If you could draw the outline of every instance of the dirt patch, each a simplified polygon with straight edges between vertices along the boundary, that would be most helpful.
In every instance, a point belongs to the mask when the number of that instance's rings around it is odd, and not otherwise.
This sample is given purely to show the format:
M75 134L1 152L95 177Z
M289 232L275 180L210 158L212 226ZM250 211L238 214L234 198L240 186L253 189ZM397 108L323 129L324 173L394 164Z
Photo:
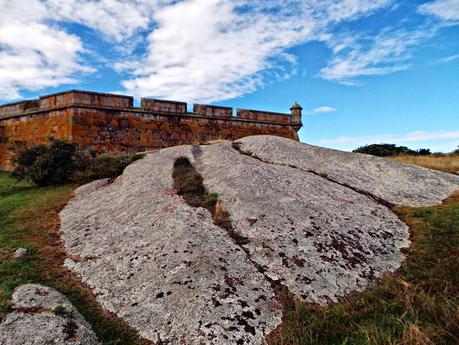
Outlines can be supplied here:
M15 213L12 217L19 226L33 229L24 236L24 241L34 246L38 252L36 260L41 260L42 262L37 273L40 278L37 283L42 283L61 291L68 297L81 313L92 325L100 339L115 338L119 344L128 344L149 345L154 344L137 336L134 330L114 315L101 308L92 292L62 264L67 257L60 234L60 227L59 212L73 196L72 188L65 186L65 193L61 193L50 204L37 201L30 206ZM69 330L73 329L70 324ZM128 341L122 339L129 339Z

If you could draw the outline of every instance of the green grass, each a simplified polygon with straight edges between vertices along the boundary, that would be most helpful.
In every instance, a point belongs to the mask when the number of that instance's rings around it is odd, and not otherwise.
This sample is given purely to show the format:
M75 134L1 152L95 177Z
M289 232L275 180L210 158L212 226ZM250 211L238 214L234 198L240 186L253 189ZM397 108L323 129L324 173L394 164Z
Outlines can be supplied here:
M228 233L234 240L239 241L246 240L237 236L232 225L229 213L225 210L223 210L219 201L219 197L218 193L209 193L204 186L202 177L196 170L187 157L178 157L174 163L173 175L174 187L178 195L181 195L190 206L206 208L213 216L214 224L228 231Z
M416 209L400 208L395 210L405 222L409 224L412 230L412 243L407 259L397 275L386 276L368 290L350 297L338 304L325 308L303 304L290 300L286 307L286 315L283 326L274 333L270 340L270 345L337 344L361 345L374 344L459 344L459 197L456 196L441 206L428 208Z
M123 344L127 345L148 344L148 342L140 339L134 331L129 328L115 317L104 312L95 301L94 296L62 266L65 255L58 233L59 226L58 213L72 194L74 186L69 185L41 188L29 185L25 181L17 184L5 173L0 173L0 318L4 316L9 306L9 301L15 287L27 283L37 283L53 287L66 295L80 312L89 322L103 344ZM19 259L14 259L14 250L20 247L26 247L31 253Z
M459 344L459 195L437 207L413 209L401 208L394 210L411 226L413 242L405 262L397 275L386 276L365 292L356 294L333 306L323 307L303 304L290 299L286 300L284 324L269 339L270 345L343 344L356 345L423 344ZM0 173L0 317L5 315L13 288L24 283L39 283L53 287L65 294L90 323L104 344L145 344L131 329L114 317L103 312L90 292L61 266L65 255L58 234L59 225L57 215L72 193L74 186L37 188L23 182L17 184L5 174ZM178 192L191 202L208 207L215 213L218 203L218 194L206 194L201 178L183 158L176 163L174 181ZM28 247L32 253L16 261L12 254L17 247Z

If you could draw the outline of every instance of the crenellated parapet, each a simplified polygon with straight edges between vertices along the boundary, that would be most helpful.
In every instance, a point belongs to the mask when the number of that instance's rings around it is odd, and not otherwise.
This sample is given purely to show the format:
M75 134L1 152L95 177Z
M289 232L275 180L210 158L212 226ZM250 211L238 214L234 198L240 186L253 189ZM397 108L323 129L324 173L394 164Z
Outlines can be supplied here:
M153 113L168 114L176 116L181 114L194 116L213 117L224 119L241 120L247 120L257 122L267 122L283 124L296 123L300 123L301 119L289 114L277 113L257 110L239 109L236 110L236 116L233 116L233 108L213 105L199 104L194 104L192 113L187 111L187 103L175 101L145 98L141 98L140 107L134 107L134 98L130 96L102 93L75 90L72 90L41 97L35 100L30 100L2 105L0 107L0 119L18 116L27 116L35 113L71 107L95 108L134 111L140 111Z
M50 137L60 138L77 143L83 149L93 148L110 153L123 152L132 152L184 144L199 143L217 139L225 139L232 140L251 135L264 134L276 135L298 140L297 132L301 127L301 107L294 105L291 110L291 114L276 113L257 110L239 109L235 111L230 107L194 103L192 111L188 111L188 103L175 101L141 98L139 107L134 106L134 98L130 96L73 90L43 96L38 99L0 105L0 168L8 168L12 153L9 148L12 142L21 141L28 143L43 143Z
M242 109L237 109L237 118L241 119L257 121L275 122L285 124L291 123L292 118L291 118L290 114L286 114L270 112L254 110Z
M26 114L40 109L40 100L27 100L25 101L11 103L0 106L0 119L16 115Z

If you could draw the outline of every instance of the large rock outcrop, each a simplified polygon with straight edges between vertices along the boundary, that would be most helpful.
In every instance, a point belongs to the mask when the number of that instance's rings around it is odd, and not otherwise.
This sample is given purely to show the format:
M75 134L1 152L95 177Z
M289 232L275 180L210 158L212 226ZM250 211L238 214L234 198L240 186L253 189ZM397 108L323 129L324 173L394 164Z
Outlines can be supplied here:
M103 180L79 188L74 198L61 213L62 231L66 249L71 257L65 263L92 289L103 307L116 314L138 330L143 337L157 342L193 344L263 344L267 335L281 323L282 307L276 297L276 287L283 286L302 301L323 304L337 301L348 293L361 290L383 273L397 270L404 258L400 250L409 246L408 228L387 206L391 204L424 205L438 203L455 189L459 189L459 178L425 169L393 163L373 157L337 152L323 154L322 149L270 136L262 136L201 146L182 146L159 150L134 163L113 183ZM231 215L232 233L214 224L211 214L206 209L189 206L174 190L172 177L174 162L178 157L187 157L201 175L208 191L218 193L221 205ZM316 166L310 166L316 148L324 170L315 170ZM333 174L334 163L340 174Z
M36 284L26 284L15 289L12 298L12 309L0 324L0 344L7 345L99 345L97 338L87 322L83 318L64 295L51 288Z
M334 181L392 204L420 207L439 203L458 189L459 181L459 176L407 164L403 164L395 161L364 154L346 152L304 144L299 144L287 139L271 136L250 136L237 141L237 147L242 153L250 155L265 162L293 167L320 175Z

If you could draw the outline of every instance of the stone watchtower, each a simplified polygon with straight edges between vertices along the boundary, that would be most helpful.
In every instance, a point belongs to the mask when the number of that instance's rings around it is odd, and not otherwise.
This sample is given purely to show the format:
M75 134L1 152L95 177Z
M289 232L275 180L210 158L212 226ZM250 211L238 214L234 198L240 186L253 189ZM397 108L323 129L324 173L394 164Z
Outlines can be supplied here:
M296 102L295 102L290 109L291 111L291 116L292 116L291 120L294 125L294 128L298 131L302 126L302 110L303 108Z

